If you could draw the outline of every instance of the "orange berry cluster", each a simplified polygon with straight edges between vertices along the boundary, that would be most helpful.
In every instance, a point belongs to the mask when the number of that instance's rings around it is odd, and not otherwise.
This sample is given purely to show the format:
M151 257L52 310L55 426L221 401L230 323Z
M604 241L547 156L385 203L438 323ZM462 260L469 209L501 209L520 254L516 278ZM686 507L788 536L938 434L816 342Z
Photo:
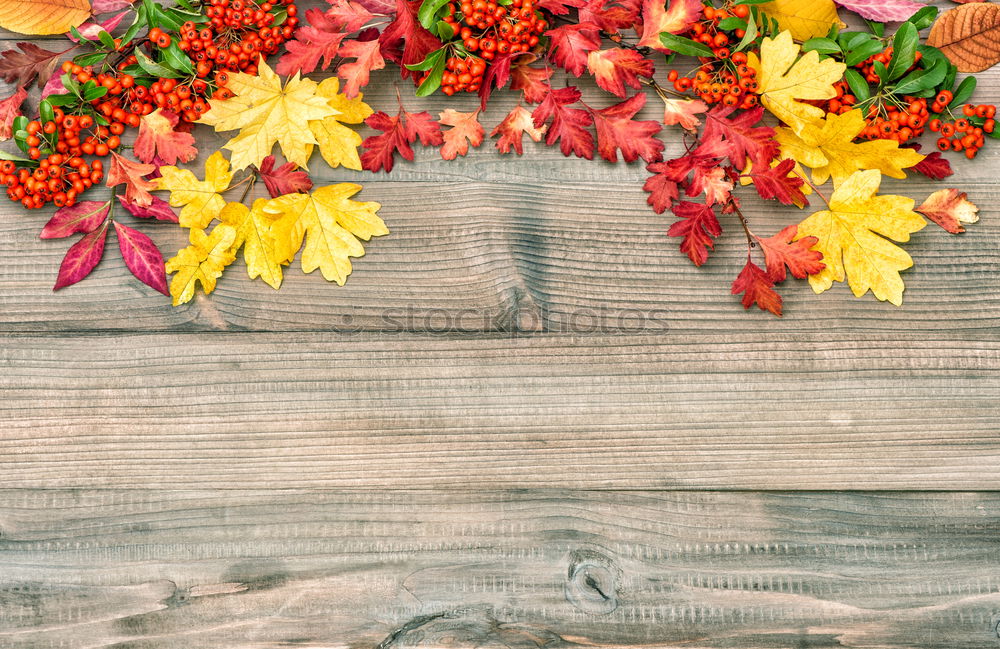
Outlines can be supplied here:
M923 134L924 128L929 118L926 99L907 96L903 98L906 104L902 106L884 106L880 108L874 104L869 106L867 114L867 125L859 135L860 138L870 140L879 139L894 140L901 144L918 137Z
M100 159L88 164L81 156L61 153L51 153L39 161L39 166L33 170L26 168L17 168L14 162L8 160L0 161L0 183L6 185L8 198L15 202L20 202L26 209L38 209L51 202L58 207L73 205L79 195L94 184L100 183L103 178L103 164ZM36 121L29 122L26 129L29 134L29 139L43 137L50 143L56 141L55 149L65 144L64 137L76 133L76 121L81 120L92 125L92 119L88 116L79 117L65 116L61 110L55 109L55 120L43 123Z
M996 107L992 105L982 105L964 104L962 111L964 116L956 119L946 120L935 118L930 121L928 127L931 131L941 133L936 145L940 151L963 151L968 159L973 159L985 143L985 135L994 132ZM951 91L942 91L935 97L935 106L946 108L952 97Z
M893 47L889 46L884 50L855 65L865 79L870 83L879 83L880 79L875 69L874 65L876 61L888 66L892 58L893 52ZM914 64L909 68L907 72L911 71L918 67L923 57L922 52L916 51L914 58Z
M758 84L755 70L747 65L747 55L742 52L731 53L729 46L731 42L730 35L718 28L719 22L729 17L746 18L750 15L747 5L737 5L728 9L709 6L703 8L704 20L694 24L687 35L693 40L712 48L714 58L698 57L702 64L692 77L682 76L675 70L669 70L668 79L679 93L691 90L708 104L720 103L747 109L756 105ZM732 32L735 39L741 39L745 34L740 28Z
M442 76L442 92L450 96L457 92L463 91L470 92L477 92L480 88L486 65L485 61L477 57L471 56L465 59L450 57L446 63L446 69Z

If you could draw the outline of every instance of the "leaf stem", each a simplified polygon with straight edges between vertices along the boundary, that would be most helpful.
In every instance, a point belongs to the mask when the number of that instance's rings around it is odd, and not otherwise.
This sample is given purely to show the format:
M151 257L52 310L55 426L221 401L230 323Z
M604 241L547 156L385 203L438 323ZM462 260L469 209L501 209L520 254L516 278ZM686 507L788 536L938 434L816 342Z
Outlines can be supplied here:
M813 182L811 182L807 176L803 173L799 173L798 171L793 169L796 175L800 177L805 183L809 185L817 196L823 200L827 207L832 209L830 205L829 201Z

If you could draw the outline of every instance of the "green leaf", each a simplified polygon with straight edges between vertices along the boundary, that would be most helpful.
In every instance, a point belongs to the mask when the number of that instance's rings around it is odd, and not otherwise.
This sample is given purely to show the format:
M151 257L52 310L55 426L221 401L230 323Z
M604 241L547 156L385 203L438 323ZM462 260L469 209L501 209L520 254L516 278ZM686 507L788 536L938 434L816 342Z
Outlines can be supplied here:
M755 5L764 4L773 0L740 0L732 4L737 5Z
M77 102L78 98L71 94L52 94L45 99L53 106L65 106L73 104Z
M38 162L9 153L4 151L0 151L0 160L9 160L32 165L37 165Z
M683 55L705 57L714 57L713 51L705 45L684 37L679 36L666 32L662 32L659 36L661 44L671 50Z
M949 62L948 64L946 73L942 80L940 87L942 90L946 89L951 90L954 86L957 75L957 67Z
M194 68L191 61L180 49L174 40L168 47L161 50L165 63L176 70L190 74L194 74Z
M412 71L425 71L430 70L437 64L439 60L444 60L446 48L442 47L427 55L424 60L418 63L406 65L406 68Z
M756 39L758 35L758 31L755 16L752 15L748 21L744 36L733 52L737 52L741 51L753 43Z
M822 54L832 54L842 52L841 48L836 41L828 38L811 38L804 42L802 49L804 51L816 51Z
M88 81L83 88L82 96L84 101L90 102L100 98L107 94L108 88L94 84L92 81Z
M103 46L108 50L112 51L116 49L117 45L115 44L114 39L110 33L103 29L98 32L98 37Z
M74 25L70 29L70 34L80 42L92 42L90 38L85 37Z
M430 95L440 87L441 82L446 63L445 50L443 48L437 51L440 55L436 59L428 77L419 86L415 94L419 97L424 97Z
M925 6L920 9L911 16L906 22L914 25L917 30L921 30L932 25L937 17L939 10L936 6Z
M125 44L133 40L138 32L145 24L143 17L145 11L141 5L137 13L136 19L121 37L121 42Z
M423 0L423 1L417 13L418 20L424 28L430 30L434 23L438 11L445 6L450 0Z
M55 117L52 103L47 99L40 101L39 108L39 118L42 123L53 121Z
M838 37L838 41L844 51L849 51L855 49L863 43L874 40L873 39L872 35L867 32L842 32Z
M107 56L106 52L101 51L87 54L76 57L74 60L77 64L83 66L94 65L101 61L105 60Z
M139 49L135 49L134 54L137 59L138 65L152 76L170 78L178 78L182 76L178 72L153 61L144 53Z
M920 42L916 27L912 23L903 22L895 34L893 40L893 53L887 68L888 78L884 81L892 81L902 76L907 70L913 66L917 46Z
M737 29L741 29L745 30L747 27L747 22L741 18L735 17L727 17L718 23L717 28L727 31L732 31Z
M454 27L450 24L440 19L436 24L436 34L441 40L447 41L453 38L455 34Z
M887 70L884 64L879 61L874 61L873 68L881 82L881 83L885 83L887 76Z
M25 131L25 138L27 135L25 130L28 124L30 120L26 116L22 115L18 115L12 122L12 130L15 132L21 131Z
M972 76L967 76L960 83L954 93L953 100L949 103L949 107L954 108L962 105L972 96L977 84L976 78Z
M80 96L80 87L78 83L74 77L68 74L64 74L61 76L61 80L65 88L67 88L73 95Z
M865 19L866 24L873 35L879 38L883 37L884 33L885 25L882 23L873 20Z
M946 61L938 61L931 68L924 70L917 70L911 73L898 82L893 90L894 94L899 95L912 95L935 88L941 83L947 73L949 65Z
M280 26L287 20L287 10L283 8L280 9L272 10L272 14L276 15L271 27Z
M882 43L877 40L870 40L854 48L844 48L848 52L845 58L845 62L848 67L852 67L866 60L875 54L879 53L884 49Z
M870 98L870 89L868 83L857 70L848 68L845 72L845 78L851 90L851 94L853 94L858 102L864 101Z

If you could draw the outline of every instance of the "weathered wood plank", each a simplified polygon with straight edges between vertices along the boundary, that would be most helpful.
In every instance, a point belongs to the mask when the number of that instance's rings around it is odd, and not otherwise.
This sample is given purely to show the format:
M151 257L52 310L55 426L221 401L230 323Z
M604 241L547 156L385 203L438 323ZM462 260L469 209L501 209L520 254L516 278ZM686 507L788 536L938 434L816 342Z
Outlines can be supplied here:
M0 491L0 646L16 649L125 647L149 649L306 646L321 647L627 647L911 647L953 649L996 647L1000 604L1000 497L995 494L821 494L520 492L466 493L416 492L409 493L126 491Z
M658 335L549 335L454 339L431 336L310 333L8 337L2 341L0 487L145 487L520 488L543 487L606 488L872 489L996 489L1000 483L1000 412L995 404L1000 384L1000 341L994 331L973 342L959 335L819 333L676 336L669 331Z

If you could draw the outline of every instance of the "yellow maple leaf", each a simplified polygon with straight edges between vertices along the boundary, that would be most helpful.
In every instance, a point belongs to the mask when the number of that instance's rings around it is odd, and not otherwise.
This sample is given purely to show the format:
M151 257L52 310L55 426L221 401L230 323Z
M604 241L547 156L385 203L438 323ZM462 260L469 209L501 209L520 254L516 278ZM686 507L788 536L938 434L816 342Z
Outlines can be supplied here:
M864 142L854 142L855 137L865 128L866 123L861 110L854 110L838 115L831 113L821 122L804 124L797 132L792 129L779 127L774 138L781 144L783 156L792 158L813 169L813 182L821 185L830 177L837 186L857 170L875 169L892 178L906 178L905 169L918 163L925 157L912 149L899 147L896 141L880 139Z
M235 228L226 224L218 224L208 236L202 229L192 228L190 232L191 245L179 251L176 256L167 261L165 266L167 273L177 273L171 280L170 289L174 306L190 301L194 295L197 282L200 282L205 293L211 293L215 288L217 279L222 273L224 268L235 260L233 243L237 235Z
M336 113L321 120L310 121L309 126L319 145L320 152L325 161L333 168L343 165L347 169L362 170L358 149L362 142L361 136L343 123L360 123L373 113L372 108L362 101L363 96L360 92L356 98L348 98L339 92L339 78L329 77L321 82L316 91L317 95L326 99L328 104ZM312 152L313 146L309 144L307 158Z
M892 195L876 196L882 177L878 170L856 171L833 192L827 209L814 213L799 224L795 240L814 235L819 241L811 248L823 254L824 269L808 278L815 293L820 293L830 288L834 281L844 281L845 274L853 294L859 298L870 289L878 300L886 300L897 306L901 304L904 284L899 272L912 266L912 258L892 241L907 242L909 235L922 229L926 224L925 220L913 210L914 200L905 197Z
M818 107L803 103L798 100L822 100L837 96L833 85L843 77L846 65L830 58L820 61L817 51L810 51L799 57L800 47L793 42L791 34L784 30L775 39L763 38L759 60L755 53L748 53L748 65L757 71L758 92L763 106L790 127L797 130L807 123L823 119L824 111Z
M213 100L209 111L197 121L213 126L218 131L241 130L238 134L227 142L223 147L232 151L231 161L234 169L239 170L251 165L259 166L264 157L270 154L275 143L279 144L285 159L306 169L311 145L319 144L308 124L314 120L322 120L337 113L327 98L317 95L317 83L296 74L283 87L280 78L262 58L258 64L258 75L239 73L231 75L227 86L236 96L226 100Z
M845 27L844 23L840 21L834 0L772 0L757 6L765 15L778 21L779 29L788 31L795 40L804 41L816 37L824 37L829 33L832 26Z
M170 190L169 204L175 207L184 206L179 215L179 224L184 227L204 229L222 210L226 202L220 194L228 188L233 175L228 162L220 152L215 152L205 162L205 180L200 182L192 171L171 166L160 167L161 177L155 180L157 190Z
M275 251L280 262L290 262L306 239L301 261L303 271L309 273L319 267L325 279L343 285L352 270L350 258L364 256L365 249L358 239L368 240L373 236L388 235L388 229L376 213L381 206L375 202L356 202L349 198L362 189L359 184L341 183L336 185L322 187L309 194L288 194L269 201L263 210L278 216L271 227L275 242Z
M218 218L222 223L233 227L236 234L231 246L233 253L242 247L248 274L252 280L258 277L277 290L283 281L281 263L275 252L275 241L270 227L277 216L264 210L269 201L265 199L257 199L250 208L241 203L228 203L220 213Z

